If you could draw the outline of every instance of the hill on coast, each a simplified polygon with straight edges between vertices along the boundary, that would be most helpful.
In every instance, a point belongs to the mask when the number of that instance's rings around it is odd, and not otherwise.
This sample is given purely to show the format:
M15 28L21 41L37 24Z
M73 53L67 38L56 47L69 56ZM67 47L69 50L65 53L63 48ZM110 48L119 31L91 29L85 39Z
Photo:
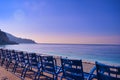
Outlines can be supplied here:
M6 33L6 34L9 39L9 40L14 41L18 43L36 43L36 42L30 39L21 38L13 36L12 34Z
M13 35L9 33L4 32L0 30L0 44L13 44L26 43L36 43L36 42L30 39L20 38Z
M5 44L18 44L16 42L12 41L10 41L5 32L4 32L0 30L0 44L4 45Z

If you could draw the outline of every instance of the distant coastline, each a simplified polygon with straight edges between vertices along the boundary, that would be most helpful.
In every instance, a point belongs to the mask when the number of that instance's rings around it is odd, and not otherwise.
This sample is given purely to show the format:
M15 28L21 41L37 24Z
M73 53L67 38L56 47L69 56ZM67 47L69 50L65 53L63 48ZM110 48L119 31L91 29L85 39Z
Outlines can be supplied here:
M9 33L7 33L3 31L0 30L0 45L5 45L10 44L8 45L12 44L10 45L16 44L25 43L29 44L28 43L30 44L31 43L35 44L36 42L33 40L24 38L20 38L13 35Z
M9 40L19 43L36 43L34 40L30 39L23 38L17 37L9 33L6 33L6 34L9 39Z
M6 34L6 33L0 30L0 45L11 44L16 44L18 43L10 40L9 39Z

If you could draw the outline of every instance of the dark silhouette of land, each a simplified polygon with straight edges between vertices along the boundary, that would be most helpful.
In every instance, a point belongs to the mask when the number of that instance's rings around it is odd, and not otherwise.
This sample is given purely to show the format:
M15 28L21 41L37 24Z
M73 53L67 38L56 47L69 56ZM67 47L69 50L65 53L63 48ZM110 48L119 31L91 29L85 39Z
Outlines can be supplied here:
M5 44L18 44L16 42L12 41L10 41L6 34L5 32L4 34L4 32L0 30L0 44L4 45Z
M0 45L9 44L13 44L26 43L36 43L36 42L30 39L20 38L16 37L11 34L4 32L0 30Z

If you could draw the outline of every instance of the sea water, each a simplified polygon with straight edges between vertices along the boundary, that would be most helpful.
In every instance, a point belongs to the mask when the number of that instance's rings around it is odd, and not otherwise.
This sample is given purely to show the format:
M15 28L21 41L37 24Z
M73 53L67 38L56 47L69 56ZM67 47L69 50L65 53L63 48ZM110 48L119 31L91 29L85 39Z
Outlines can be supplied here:
M115 64L120 65L120 45L114 45L106 44L108 45L102 44L19 44L17 45L0 45L0 48L12 49L25 51L30 52L34 52L38 54L46 54L50 55L59 56L71 58L76 59L82 59L84 61L93 62L98 61L104 63Z

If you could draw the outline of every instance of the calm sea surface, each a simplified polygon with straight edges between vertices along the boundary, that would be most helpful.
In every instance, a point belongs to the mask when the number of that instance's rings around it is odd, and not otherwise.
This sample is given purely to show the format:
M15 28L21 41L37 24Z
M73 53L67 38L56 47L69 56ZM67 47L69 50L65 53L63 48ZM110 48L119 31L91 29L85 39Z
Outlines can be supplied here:
M68 44L21 44L17 45L0 45L0 48L3 48L12 49L26 51L31 52L35 52L39 54L42 54L40 53L45 54L54 55L66 57L70 58L79 59L83 59L81 60L86 61L90 62L89 61L93 62L97 61L105 63L114 64L120 65L120 45L98 45L92 44L94 45L90 44L89 45L85 44L78 44L80 45L76 44L78 45Z

